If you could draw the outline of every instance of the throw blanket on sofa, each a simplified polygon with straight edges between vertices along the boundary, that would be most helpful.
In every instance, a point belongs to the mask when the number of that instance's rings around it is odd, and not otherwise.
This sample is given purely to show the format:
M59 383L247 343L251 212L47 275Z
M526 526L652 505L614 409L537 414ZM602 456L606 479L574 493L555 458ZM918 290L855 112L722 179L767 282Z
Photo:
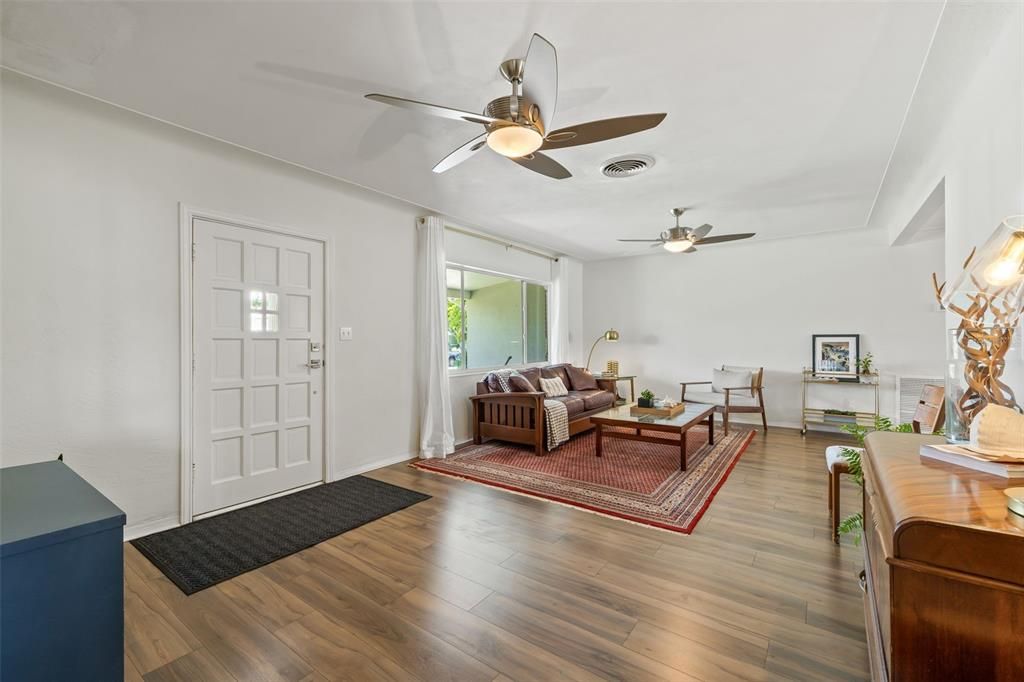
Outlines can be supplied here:
M553 450L563 443L569 440L568 415L566 406L561 402L554 400L545 400L543 404L544 408L544 417L546 428L546 447L548 451ZM503 369L491 372L496 378L499 386L503 392L512 392L512 387L509 380L511 376L519 373L514 370Z
M569 440L568 415L566 406L561 402L554 400L544 400L544 407L546 430L546 446L548 451L555 449L561 444Z

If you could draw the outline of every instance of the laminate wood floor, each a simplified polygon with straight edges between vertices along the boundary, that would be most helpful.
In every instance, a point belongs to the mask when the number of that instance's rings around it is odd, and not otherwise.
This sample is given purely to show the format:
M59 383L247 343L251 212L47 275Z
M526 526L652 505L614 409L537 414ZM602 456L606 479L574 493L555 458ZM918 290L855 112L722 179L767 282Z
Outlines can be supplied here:
M691 536L663 532L397 465L371 472L369 476L430 494L434 498L187 598L128 543L126 547L125 625L126 680L459 680L840 680L869 678L858 576L861 553L847 538L839 547L830 542L823 448L844 438L775 428L756 436ZM843 487L843 512L859 508L859 490L848 480Z

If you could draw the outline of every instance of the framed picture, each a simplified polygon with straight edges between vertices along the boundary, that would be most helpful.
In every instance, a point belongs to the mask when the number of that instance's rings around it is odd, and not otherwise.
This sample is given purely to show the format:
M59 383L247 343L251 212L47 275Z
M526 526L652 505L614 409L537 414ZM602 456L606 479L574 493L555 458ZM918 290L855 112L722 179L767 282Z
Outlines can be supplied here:
M812 339L812 363L813 372L817 375L838 377L853 380L857 379L857 370L859 359L859 334L813 334Z

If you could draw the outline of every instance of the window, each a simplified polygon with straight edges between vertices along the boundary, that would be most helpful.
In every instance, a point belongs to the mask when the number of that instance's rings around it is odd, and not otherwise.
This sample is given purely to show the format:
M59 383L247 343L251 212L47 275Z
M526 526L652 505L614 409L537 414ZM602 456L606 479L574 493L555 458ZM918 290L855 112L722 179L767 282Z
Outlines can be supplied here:
M250 291L250 330L254 332L278 332L278 295L272 292L258 291Z
M452 369L483 369L543 362L548 360L548 293L546 285L454 266L447 268L448 366Z

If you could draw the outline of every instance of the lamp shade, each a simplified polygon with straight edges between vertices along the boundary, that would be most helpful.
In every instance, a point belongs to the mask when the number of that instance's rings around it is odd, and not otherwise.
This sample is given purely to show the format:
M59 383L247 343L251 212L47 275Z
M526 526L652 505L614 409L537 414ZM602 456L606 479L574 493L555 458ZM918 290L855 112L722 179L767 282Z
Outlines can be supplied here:
M604 340L611 342L617 342L619 339L619 334L615 329L610 329L604 333Z
M986 325L1012 327L1016 325L1024 311L1024 214L1005 218L981 248L977 250L967 264L952 288L946 291L941 300L944 307L962 317L976 319L976 315L964 313L984 311L980 321Z

